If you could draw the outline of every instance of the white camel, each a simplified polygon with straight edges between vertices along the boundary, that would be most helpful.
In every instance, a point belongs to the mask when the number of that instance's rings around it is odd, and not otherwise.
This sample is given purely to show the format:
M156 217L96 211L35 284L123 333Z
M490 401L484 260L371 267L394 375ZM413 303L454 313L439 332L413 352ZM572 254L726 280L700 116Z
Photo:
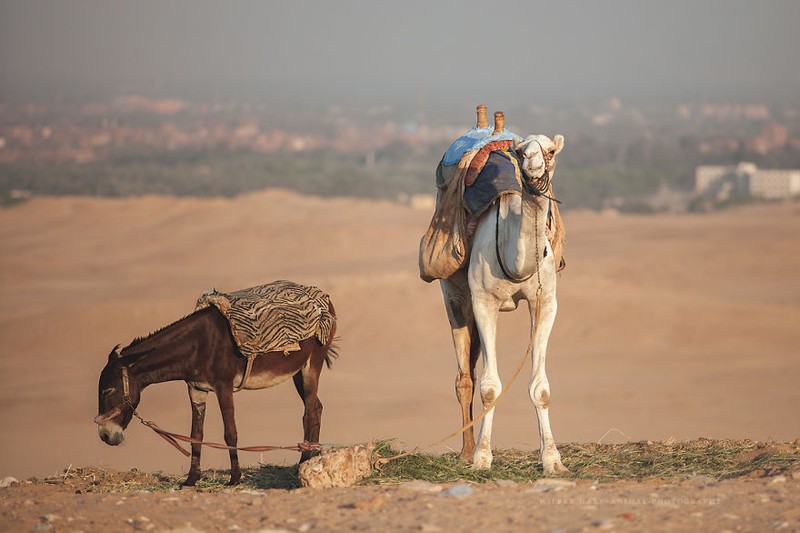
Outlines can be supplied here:
M473 391L476 379L475 370L478 355L482 355L483 371L480 382L480 394L484 406L491 406L503 389L498 373L496 347L496 329L499 312L516 310L521 299L527 301L531 317L531 338L528 351L532 359L532 374L529 386L529 394L538 418L541 457L545 474L567 472L555 443L549 420L550 389L545 370L546 349L557 310L556 294L557 260L546 234L551 200L546 196L526 192L523 187L523 195L505 194L480 217L472 242L468 264L450 277L440 281L452 333L458 365L456 392L462 411L462 420L465 426L472 421ZM564 137L557 134L553 140L543 135L532 135L517 146L516 150L523 158L523 172L531 180L552 178L555 156L563 149ZM494 408L483 417L476 448L472 428L463 433L462 459L473 463L475 469L488 469L492 462L491 437Z

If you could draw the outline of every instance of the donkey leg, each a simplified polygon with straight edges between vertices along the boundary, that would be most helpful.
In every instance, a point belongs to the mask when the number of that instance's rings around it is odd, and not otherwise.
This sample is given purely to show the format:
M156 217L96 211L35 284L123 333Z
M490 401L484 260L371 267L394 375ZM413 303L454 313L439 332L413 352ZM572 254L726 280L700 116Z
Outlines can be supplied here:
M480 391L484 409L493 403L502 391L502 385L497 368L496 351L496 325L499 312L499 306L496 300L489 294L476 295L473 291L472 301L478 331L480 335L481 351L483 362L483 372L480 382ZM490 469L493 458L491 448L491 435L494 412L493 407L483 418L479 435L477 448L474 455L473 467L477 469Z
M467 425L473 421L473 403L475 379L475 366L479 352L480 343L473 316L466 277L462 270L449 279L441 280L441 287L451 329L457 362L457 373L455 381L455 387L457 398L461 407L462 417L462 427ZM468 463L473 460L475 445L473 428L471 427L462 433L462 443L461 458Z
M315 357L316 353L312 354L308 364L293 376L294 385L304 404L303 426L304 432L304 441L308 443L318 443L321 423L321 416L323 407L317 395L319 379L324 359L324 347L314 348L321 350L322 356L317 362ZM315 451L305 450L301 453L300 464L314 456Z
M207 392L188 386L188 390L192 409L192 418L191 435L192 439L199 441L203 441L204 432L203 432L206 407ZM182 486L194 486L196 482L200 477L201 472L200 468L202 444L191 443L191 464L189 474L187 478L182 484Z
M234 405L232 385L228 383L214 388L215 389L224 425L224 438L227 445L236 448L238 441L238 437L235 420ZM238 484L241 477L241 471L238 456L238 451L230 448L229 452L231 467L231 477L228 485L234 485Z
M549 475L569 471L562 463L560 453L557 449L550 425L549 418L550 388L545 369L546 351L549 338L555 319L557 308L556 294L543 294L538 327L535 323L534 303L529 303L531 314L532 328L535 332L533 340L532 367L532 376L529 388L529 395L536 411L538 422L540 438L540 450L544 473Z

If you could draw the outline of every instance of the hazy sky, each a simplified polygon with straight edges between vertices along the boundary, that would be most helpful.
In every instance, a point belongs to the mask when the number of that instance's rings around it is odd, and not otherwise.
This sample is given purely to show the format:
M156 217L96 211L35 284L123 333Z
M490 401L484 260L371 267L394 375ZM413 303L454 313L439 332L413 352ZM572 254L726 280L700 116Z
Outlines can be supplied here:
M800 98L800 1L659 0L603 1L391 1L248 1L132 0L79 1L0 0L0 99L96 96L124 93L182 96L271 98L277 95L308 101L384 103L422 98L476 101L599 98L615 95L637 99L725 99Z

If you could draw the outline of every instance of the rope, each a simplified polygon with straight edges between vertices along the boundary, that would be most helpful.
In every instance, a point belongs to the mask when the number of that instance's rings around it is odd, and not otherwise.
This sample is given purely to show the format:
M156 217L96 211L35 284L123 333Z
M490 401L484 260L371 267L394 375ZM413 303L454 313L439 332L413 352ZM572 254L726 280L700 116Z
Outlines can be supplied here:
M219 443L201 441L187 436L167 431L161 428L154 422L143 419L134 408L133 414L143 425L151 429L184 455L190 457L190 452L183 448L178 441L181 441L217 449L234 450L248 452L259 452L279 450L302 451L319 451L323 445L306 441L293 446L277 446L267 445L259 446L237 447Z

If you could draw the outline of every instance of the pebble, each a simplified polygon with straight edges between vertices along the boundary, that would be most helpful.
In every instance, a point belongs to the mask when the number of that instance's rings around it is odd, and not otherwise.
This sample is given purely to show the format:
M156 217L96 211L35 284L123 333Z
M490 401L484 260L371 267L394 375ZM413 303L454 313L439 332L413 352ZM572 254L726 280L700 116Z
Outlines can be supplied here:
M135 519L127 519L127 522L133 529L141 531L147 531L155 528L156 526L150 520L150 519L144 516L141 516Z
M785 483L788 479L784 476L776 476L770 481L770 485L771 484Z
M601 519L592 522L592 525L597 528L603 530L613 529L614 527L613 522L609 519Z
M362 510L369 510L376 509L384 505L386 502L384 498L380 496L376 496L370 500L364 501L358 501L354 503L349 507Z
M431 524L421 524L419 527L420 530L424 532L433 533L439 532L443 531L441 527Z
M421 480L414 480L412 481L406 482L400 485L399 488L409 490L416 492L421 492L434 493L441 492L444 488L440 485Z
M310 523L302 523L297 529L298 532L303 533L310 531L314 526L314 524Z
M495 484L500 487L512 488L517 486L518 484L517 482L512 480L501 479L495 481Z
M465 498L469 497L473 495L473 489L468 485L463 483L459 483L442 492L439 496L448 497Z
M40 519L48 523L53 522L59 519L59 516L51 513L44 515L40 517Z
M576 483L573 481L555 478L546 478L535 481L532 488L527 490L526 493L536 493L560 491L576 487Z
M15 484L19 484L19 480L13 477L9 476L0 480L0 488L10 487L11 486Z

